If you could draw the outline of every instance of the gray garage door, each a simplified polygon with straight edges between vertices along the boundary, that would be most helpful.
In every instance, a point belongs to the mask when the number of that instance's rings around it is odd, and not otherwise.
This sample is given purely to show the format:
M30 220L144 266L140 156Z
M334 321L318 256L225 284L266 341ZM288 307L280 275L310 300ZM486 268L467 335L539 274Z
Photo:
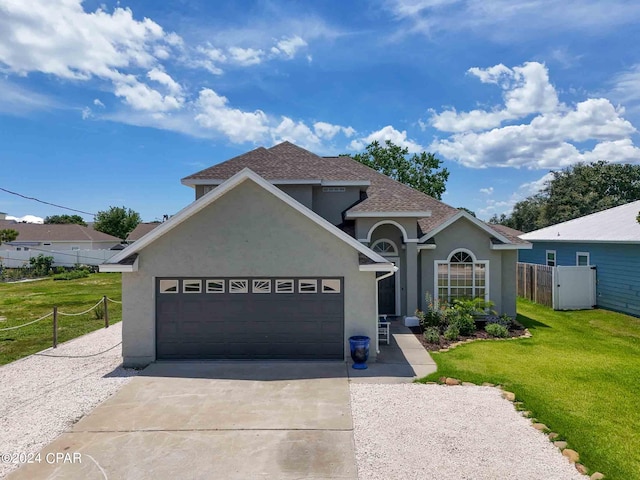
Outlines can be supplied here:
M158 278L156 282L156 339L158 359L341 359L344 355L344 295L342 278L266 278L205 278L191 277L187 278Z

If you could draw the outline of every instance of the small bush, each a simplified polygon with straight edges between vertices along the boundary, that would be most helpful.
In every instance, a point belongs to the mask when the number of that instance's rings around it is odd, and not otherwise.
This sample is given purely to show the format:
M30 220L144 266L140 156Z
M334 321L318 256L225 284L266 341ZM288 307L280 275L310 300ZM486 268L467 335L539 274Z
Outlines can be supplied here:
M456 327L460 335L466 336L470 336L475 334L476 328L475 322L472 316L466 313L461 312L454 309L449 311L449 325Z
M497 323L492 323L485 326L485 330L490 336L498 338L505 338L509 336L508 330L506 327Z
M495 324L500 325L504 327L508 330L512 328L513 322L513 321L510 317L505 314L499 317L497 316L492 316L488 317L486 321L487 325Z
M104 308L102 304L99 304L93 311L96 319L100 320L104 319Z
M458 340L460 333L459 329L455 325L451 324L446 329L444 333L444 338L450 341L453 341Z
M428 343L439 343L440 341L440 336L439 329L436 327L429 327L424 330L423 335L425 339Z

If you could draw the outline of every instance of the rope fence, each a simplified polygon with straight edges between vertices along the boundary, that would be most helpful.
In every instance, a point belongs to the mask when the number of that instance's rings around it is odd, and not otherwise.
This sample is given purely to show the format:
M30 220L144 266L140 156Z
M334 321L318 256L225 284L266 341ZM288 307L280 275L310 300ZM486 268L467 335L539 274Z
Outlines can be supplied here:
M123 302L111 299L105 296L94 305L94 306L81 312L73 313L68 313L59 311L57 306L53 306L53 311L39 318L24 324L0 329L0 332L14 330L29 326L53 316L52 328L53 326L52 345L53 348L57 348L58 326L58 317L61 316L73 317L85 315L101 306L103 309L101 314L104 319L105 328L109 328L109 319L108 302L119 304Z

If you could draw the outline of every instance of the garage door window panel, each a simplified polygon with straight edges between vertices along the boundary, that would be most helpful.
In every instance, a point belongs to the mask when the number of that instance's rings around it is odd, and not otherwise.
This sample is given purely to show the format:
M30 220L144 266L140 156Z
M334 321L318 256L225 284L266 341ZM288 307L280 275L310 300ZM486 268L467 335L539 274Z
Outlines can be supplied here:
M160 280L160 285L159 289L161 294L177 293L179 292L178 288L179 284L179 280Z
M271 293L271 281L267 279L254 279L252 282L252 289L253 293L262 294L267 294Z
M341 292L341 283L339 279L322 279L322 293L337 294Z
M248 293L248 280L230 280L229 283L229 292L232 293Z
M317 280L313 279L302 279L298 281L298 293L317 293Z
M276 282L276 293L294 293L294 283L293 279L277 279Z
M216 293L225 293L225 281L220 279L221 280L215 279L211 279L206 281L206 292L209 293L215 294Z
M183 293L191 294L194 293L201 293L202 289L202 281L193 279L187 279L183 281Z

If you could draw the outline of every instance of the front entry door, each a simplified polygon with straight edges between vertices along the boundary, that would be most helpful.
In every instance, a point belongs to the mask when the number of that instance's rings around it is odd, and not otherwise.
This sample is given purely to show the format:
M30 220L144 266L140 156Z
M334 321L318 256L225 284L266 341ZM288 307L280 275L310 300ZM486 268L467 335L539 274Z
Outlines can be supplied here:
M397 274L395 274L378 282L378 315L396 315L396 282Z

